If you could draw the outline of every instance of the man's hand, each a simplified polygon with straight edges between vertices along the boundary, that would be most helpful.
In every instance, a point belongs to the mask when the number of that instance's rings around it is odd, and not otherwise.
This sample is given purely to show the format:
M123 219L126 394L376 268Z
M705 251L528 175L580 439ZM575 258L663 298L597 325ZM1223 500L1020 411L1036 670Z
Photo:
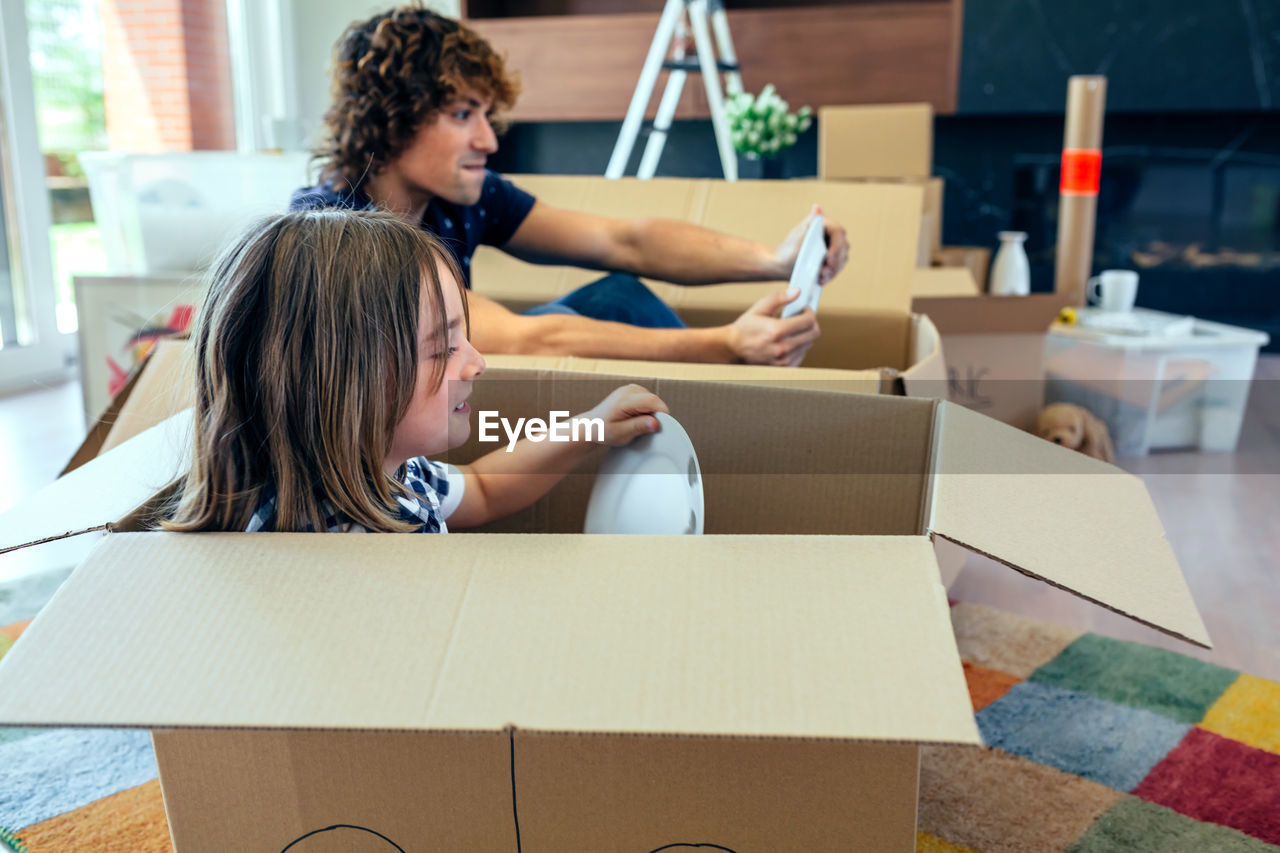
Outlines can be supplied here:
M763 297L728 327L730 346L738 360L746 363L782 366L798 366L811 346L820 337L820 330L814 312L807 308L801 313L786 319L778 319L776 314L785 305L799 296L799 289L780 290Z
M825 285L847 264L849 249L846 230L841 226L828 220L824 224L824 228L827 250L819 275L819 284ZM794 266L805 234L814 216L822 215L821 206L814 205L809 215L787 235L775 252L775 257L785 277L789 277Z
M632 384L618 388L596 406L576 419L601 418L604 422L604 444L613 447L626 445L639 436L657 432L660 426L654 412L670 413L667 405L658 397L641 386Z

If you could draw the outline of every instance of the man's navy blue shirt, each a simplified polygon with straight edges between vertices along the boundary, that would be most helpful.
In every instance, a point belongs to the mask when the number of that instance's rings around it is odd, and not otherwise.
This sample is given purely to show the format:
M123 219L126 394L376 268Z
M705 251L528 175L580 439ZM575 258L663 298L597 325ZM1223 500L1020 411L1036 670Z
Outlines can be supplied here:
M480 245L504 246L526 218L535 203L535 197L493 172L487 169L480 199L476 204L467 206L456 205L437 196L428 203L421 226L447 246L453 254L462 272L465 287L470 288L470 259ZM362 190L337 191L328 183L295 191L290 202L290 211L341 208L356 210L375 209L375 205Z

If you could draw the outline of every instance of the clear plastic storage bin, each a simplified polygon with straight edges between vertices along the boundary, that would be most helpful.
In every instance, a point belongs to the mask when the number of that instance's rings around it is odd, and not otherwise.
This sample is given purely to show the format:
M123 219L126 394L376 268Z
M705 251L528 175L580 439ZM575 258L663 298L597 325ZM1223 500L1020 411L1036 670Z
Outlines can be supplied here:
M1237 443L1259 349L1270 341L1266 333L1139 308L1127 315L1106 315L1086 309L1080 312L1078 325L1054 324L1046 341L1046 401L1080 404L1107 423L1118 456L1141 456L1153 449L1199 449L1205 451L1233 451Z
M281 154L200 151L159 154L134 154L122 152L85 152L78 156L88 179L90 195L111 274L137 274L199 270L207 266L219 249L249 223L262 216L286 211L291 192L308 184L308 155L305 151Z

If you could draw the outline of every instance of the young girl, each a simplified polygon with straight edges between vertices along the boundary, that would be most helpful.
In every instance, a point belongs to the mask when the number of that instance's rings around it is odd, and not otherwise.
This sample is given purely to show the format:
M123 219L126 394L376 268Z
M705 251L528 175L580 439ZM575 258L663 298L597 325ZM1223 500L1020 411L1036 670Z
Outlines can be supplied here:
M215 264L196 334L195 462L174 491L165 527L172 530L447 532L447 526L474 527L524 508L543 495L596 445L582 442L518 442L513 452L497 451L459 468L425 459L465 443L470 434L468 395L485 362L470 344L466 296L450 254L433 237L389 214L328 210L284 214L257 225L226 250ZM635 385L619 388L584 416L605 421L604 444L617 446L659 428L653 413L668 409L656 396Z

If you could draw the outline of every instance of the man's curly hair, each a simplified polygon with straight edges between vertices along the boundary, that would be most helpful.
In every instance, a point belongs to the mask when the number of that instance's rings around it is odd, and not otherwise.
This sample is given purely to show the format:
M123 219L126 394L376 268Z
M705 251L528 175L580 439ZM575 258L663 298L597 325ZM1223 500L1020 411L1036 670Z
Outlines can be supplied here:
M367 176L378 173L407 147L421 127L434 119L440 110L469 88L492 100L495 115L512 107L520 91L517 77L506 69L504 59L481 37L465 25L412 3L350 25L335 47L331 105L325 116L326 139L314 154L323 163L321 177L340 190L357 188Z

